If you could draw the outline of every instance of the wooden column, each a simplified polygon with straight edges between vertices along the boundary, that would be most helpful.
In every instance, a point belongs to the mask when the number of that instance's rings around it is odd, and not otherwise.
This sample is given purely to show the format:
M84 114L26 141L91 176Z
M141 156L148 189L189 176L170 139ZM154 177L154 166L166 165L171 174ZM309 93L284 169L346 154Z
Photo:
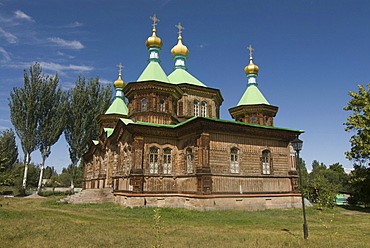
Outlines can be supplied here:
M211 194L212 192L212 176L210 167L209 163L210 159L209 160L210 152L210 138L208 133L202 133L198 139L197 138L198 154L198 165L196 170L197 182L197 190L198 194Z
M136 136L134 138L132 146L133 150L133 161L130 180L133 187L133 192L135 193L139 193L143 192L143 184L144 180L143 171L143 162L144 142L144 138L141 136Z

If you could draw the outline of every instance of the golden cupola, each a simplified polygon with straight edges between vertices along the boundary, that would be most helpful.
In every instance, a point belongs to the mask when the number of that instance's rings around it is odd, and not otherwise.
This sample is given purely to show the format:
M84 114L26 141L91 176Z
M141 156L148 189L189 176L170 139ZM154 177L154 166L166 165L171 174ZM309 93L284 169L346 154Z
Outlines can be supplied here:
M127 84L121 79L121 73L118 78L114 83L114 87L117 88L125 88L123 87Z
M171 50L172 55L180 55L178 54L186 55L186 57L189 53L189 52L188 48L184 45L183 46L182 39L181 35L179 35L178 40L177 46L176 44Z
M162 45L162 40L158 37L156 35L156 30L157 29L153 28L152 33L153 31L152 36L148 37L148 39L146 41L146 46L149 47L157 47L161 48L163 44Z
M247 75L250 74L258 74L259 68L258 66L253 63L253 58L251 55L250 60L249 66L248 64L244 69L244 70Z

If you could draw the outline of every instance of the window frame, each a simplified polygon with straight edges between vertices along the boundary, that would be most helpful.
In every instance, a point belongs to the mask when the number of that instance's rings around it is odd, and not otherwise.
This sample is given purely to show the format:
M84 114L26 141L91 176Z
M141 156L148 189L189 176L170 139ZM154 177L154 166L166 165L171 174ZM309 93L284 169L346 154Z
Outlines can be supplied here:
M273 170L272 169L272 160L271 151L267 149L266 149L262 151L262 154L260 158L261 164L261 173L264 175L272 175Z
M163 174L171 174L172 172L172 149L168 147L163 149Z
M152 174L158 174L159 160L158 162L159 156L159 148L155 146L151 146L149 149L149 173ZM154 151L155 149L155 153Z
M239 148L235 147L231 147L233 148L230 148L230 173L236 174L239 173L240 157L240 152Z

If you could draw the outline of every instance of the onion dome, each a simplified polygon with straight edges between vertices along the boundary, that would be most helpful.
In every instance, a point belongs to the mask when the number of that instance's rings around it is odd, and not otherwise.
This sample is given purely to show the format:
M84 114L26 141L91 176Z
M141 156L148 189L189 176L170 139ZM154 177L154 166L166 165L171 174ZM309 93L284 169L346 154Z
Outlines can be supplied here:
M180 55L178 54L186 55L186 57L189 53L189 52L188 48L184 45L182 43L182 39L181 35L179 35L178 40L177 46L176 44L171 50L172 55Z
M123 87L127 84L121 79L121 75L120 73L118 78L114 83L114 87L117 88L125 88Z
M250 61L249 65L247 65L244 69L244 70L247 75L250 74L254 74L258 75L259 67L253 63L253 58L254 57L250 56Z
M154 27L152 31L153 32L152 36L148 37L148 39L146 41L146 46L149 47L157 47L161 48L163 44L162 45L162 40L158 37L156 35L156 30Z

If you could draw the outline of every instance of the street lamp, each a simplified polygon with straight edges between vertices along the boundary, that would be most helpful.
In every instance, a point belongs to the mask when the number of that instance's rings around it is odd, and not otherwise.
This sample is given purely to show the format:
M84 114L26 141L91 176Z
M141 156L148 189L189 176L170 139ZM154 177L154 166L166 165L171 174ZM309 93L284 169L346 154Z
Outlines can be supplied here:
M301 193L302 204L302 208L304 221L303 225L304 239L307 239L308 237L308 227L306 219L306 215L305 208L303 191L302 176L301 167L299 164L300 160L299 159L299 153L301 150L303 145L303 141L297 138L291 142L292 146L296 153L296 164L298 168L299 174L300 189Z

